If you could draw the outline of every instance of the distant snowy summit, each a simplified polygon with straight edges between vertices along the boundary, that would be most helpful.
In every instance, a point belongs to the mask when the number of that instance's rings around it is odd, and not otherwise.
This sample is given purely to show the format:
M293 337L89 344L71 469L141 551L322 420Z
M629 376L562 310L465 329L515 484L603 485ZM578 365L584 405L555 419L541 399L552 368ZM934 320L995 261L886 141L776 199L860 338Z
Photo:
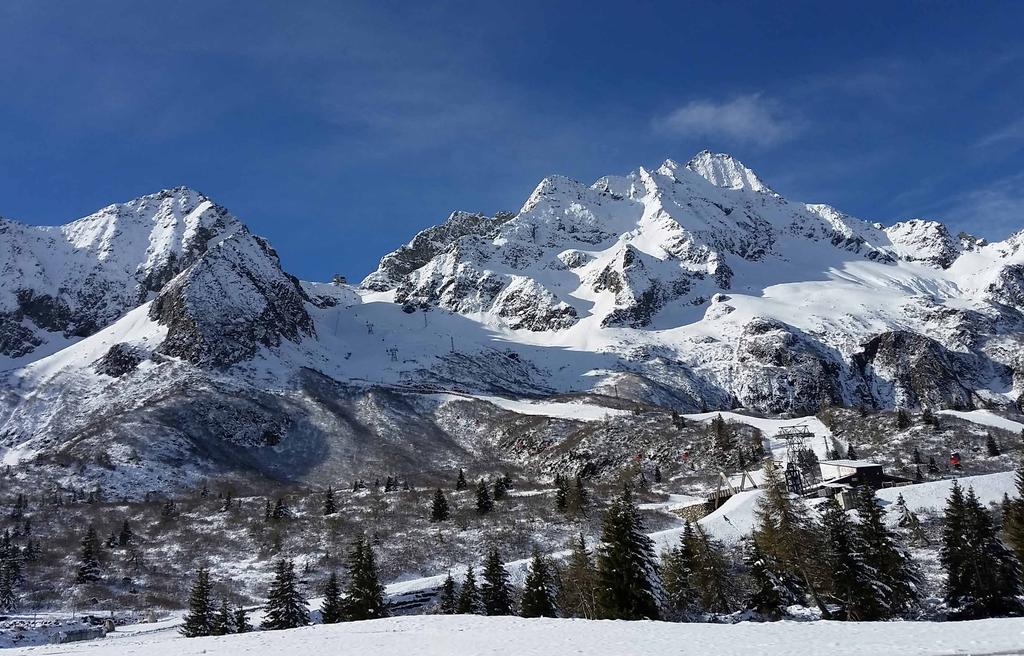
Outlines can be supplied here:
M744 407L767 413L810 413L824 404L873 407L971 408L1020 404L1024 386L1024 232L998 243L951 233L941 223L917 218L886 227L854 218L830 206L788 201L731 155L701 152L684 165L673 161L585 184L557 175L542 180L518 212L491 216L459 211L386 256L360 286L301 282L286 272L271 245L222 207L195 190L176 188L113 206L61 227L36 227L0 219L0 446L8 463L45 458L87 462L97 451L143 462L117 475L137 486L153 482L143 464L201 457L208 467L256 468L270 476L310 475L363 457L418 461L425 452L456 461L471 450L437 392L518 397L598 393L684 411Z

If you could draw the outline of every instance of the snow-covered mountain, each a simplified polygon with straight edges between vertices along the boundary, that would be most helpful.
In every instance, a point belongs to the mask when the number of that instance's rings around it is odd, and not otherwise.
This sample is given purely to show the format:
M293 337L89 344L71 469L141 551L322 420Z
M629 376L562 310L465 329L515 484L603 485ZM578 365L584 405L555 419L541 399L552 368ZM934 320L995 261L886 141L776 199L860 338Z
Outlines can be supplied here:
M476 397L489 394L524 397L582 394L592 403L614 406L633 401L686 410L744 407L768 413L811 413L824 403L878 407L1017 405L1024 388L1024 365L1019 356L1024 327L1024 232L997 244L966 235L954 236L940 223L917 219L886 227L861 221L826 205L790 202L730 155L701 152L684 166L672 161L586 185L560 176L543 179L519 212L491 217L459 211L384 258L359 287L301 282L284 272L272 247L203 195L182 187L114 206L64 226L42 228L0 221L0 371L0 435L8 463L112 462L120 480L133 487L179 485L216 471L254 471L283 478L344 476L367 463L438 468L525 443L515 458L557 445L567 420L547 417L525 429L532 438L518 441L494 419L507 411ZM168 462L194 465L168 470Z

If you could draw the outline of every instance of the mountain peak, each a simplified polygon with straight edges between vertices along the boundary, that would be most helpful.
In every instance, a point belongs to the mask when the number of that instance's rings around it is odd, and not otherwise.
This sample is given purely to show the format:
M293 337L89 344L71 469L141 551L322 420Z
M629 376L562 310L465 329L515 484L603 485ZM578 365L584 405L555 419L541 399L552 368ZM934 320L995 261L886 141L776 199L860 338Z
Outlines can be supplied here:
M772 189L762 182L758 176L741 162L730 155L725 153L713 153L708 150L703 150L692 158L685 167L699 175L715 186L736 190L746 190L778 196ZM671 160L666 160L665 165L676 169L679 165Z

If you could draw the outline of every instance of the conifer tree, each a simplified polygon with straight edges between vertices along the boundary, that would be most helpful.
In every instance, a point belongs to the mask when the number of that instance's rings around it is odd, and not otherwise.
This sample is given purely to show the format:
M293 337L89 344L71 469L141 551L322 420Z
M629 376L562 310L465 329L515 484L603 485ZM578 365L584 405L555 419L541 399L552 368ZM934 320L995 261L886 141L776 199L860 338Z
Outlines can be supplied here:
M130 545L133 539L133 533L130 527L128 520L124 520L121 530L118 537L118 545L122 547L126 547Z
M234 610L233 621L234 629L235 633L246 633L252 630L252 626L249 621L246 609L242 607L239 607Z
M959 608L968 595L967 591L968 583L965 576L965 565L968 554L968 546L966 542L966 518L963 493L958 481L954 480L945 510L942 532L942 545L940 551L940 562L946 574L944 597L947 605L951 608Z
M222 600L218 611L214 614L211 626L210 634L215 636L226 635L234 632L234 619L233 614L229 608L227 600Z
M1015 481L1017 490L1017 498L1005 503L1003 528L1005 537L1008 544L1015 553L1019 563L1024 563L1024 458L1017 470Z
M591 619L597 618L597 587L596 572L591 554L587 548L584 536L581 532L570 543L570 553L564 573L560 576L560 585L558 585L558 605L564 616Z
M830 619L828 608L818 592L817 582L821 577L821 562L816 556L818 536L803 504L797 499L793 499L786 488L781 472L772 460L767 460L764 467L763 493L757 504L755 513L756 521L753 537L758 547L767 557L779 573L786 574L799 580L821 611L823 618Z
M306 602L298 590L298 583L294 569L294 563L289 560L280 560L276 566L275 578L269 589L263 624L263 629L276 630L288 629L307 625L309 620Z
M875 619L888 619L902 614L911 608L918 598L917 589L920 579L917 567L906 550L886 524L882 509L876 501L874 491L864 486L857 491L856 506L860 520L856 527L856 532L863 547L863 561L873 574L878 591L879 611Z
M19 576L17 572L17 562L11 554L7 554L0 561L0 611L7 613L11 613L16 611L18 606L18 597L17 588Z
M721 543L707 535L700 525L696 524L691 532L688 550L691 555L691 564L692 570L691 581L700 598L701 604L706 611L712 613L727 613L732 611L736 594L728 564Z
M480 596L483 608L485 614L491 616L504 616L513 614L512 601L509 589L508 574L503 564L499 551L496 547L492 547L486 557L483 572L483 578L480 588Z
M566 508L572 515L577 516L585 515L588 507L589 497L587 490L581 477L577 475L574 480L572 488L568 490L568 495L566 503Z
M1000 542L991 516L970 488L965 496L961 494L959 500L952 494L948 503L943 534L943 547L939 557L948 574L946 601L960 619L970 619L1021 614L1024 610L1020 598L1023 592L1020 566L1006 547ZM958 486L954 485L954 492L959 492Z
M896 424L897 430L902 432L910 428L911 424L910 416L906 410L898 407L896 415Z
M553 583L548 563L542 556L539 551L535 549L524 584L524 588L520 606L520 613L522 617L557 617L553 590Z
M438 610L439 614L455 614L457 607L456 585L450 571L449 571L441 587L441 592L439 597Z
M935 460L934 456L929 456L928 466L928 470L929 474L936 474L940 471L938 466Z
M847 444L846 458L850 460L856 460L858 456L853 446L852 442Z
M662 484L662 473L659 466L655 465L654 471L653 473L653 477L655 484Z
M862 544L845 512L833 498L824 503L822 518L824 558L828 565L830 577L830 592L833 599L840 607L840 615L835 618L849 621L869 621L883 617L881 603L878 599L880 588L873 579L874 573L864 561Z
M654 586L657 580L656 561L651 540L644 534L642 521L628 488L612 503L604 517L601 543L597 558L597 601L599 617L606 619L658 619L658 604Z
M232 490L228 489L225 494L223 500L222 508L222 512L226 512L232 509L233 505L233 495Z
M430 521L433 522L440 522L447 521L450 517L450 509L446 498L442 490L438 487L433 498Z
M698 596L693 584L693 555L690 550L693 543L693 528L690 522L686 521L678 544L662 553L661 562L661 577L667 607L672 616L677 619L684 618L699 607Z
M774 621L781 619L786 607L802 601L803 591L797 580L791 575L782 572L770 562L770 558L759 548L755 540L747 539L744 546L744 562L753 583L753 589L746 602L746 609L756 613L765 620Z
M337 511L337 507L335 497L332 486L328 486L328 487L324 494L323 503L323 515L328 516L335 514Z
M483 515L487 514L492 510L494 505L489 490L487 483L484 479L480 479L477 486L476 493L476 506L478 514Z
M197 637L211 635L214 618L214 611L211 598L211 587L208 570L204 568L198 568L189 596L188 612L185 616L180 633L186 637Z
M474 572L472 565L467 567L467 572L461 587L456 608L458 614L478 614L480 607L480 600Z
M75 580L75 584L81 584L97 582L101 579L101 569L99 559L101 547L94 527L90 525L85 536L81 542L80 558L79 565Z
M374 552L368 540L363 536L358 536L354 542L350 551L347 566L349 579L346 589L346 619L351 620L362 620L382 618L389 615L384 597L384 588L380 582Z
M278 497L275 503L271 516L271 520L282 520L286 518L290 515L290 512L283 497Z
M497 501L506 498L507 494L507 486L505 476L498 476L494 484L493 500Z
M325 583L323 593L323 600L321 606L321 616L323 624L329 624L341 622L344 618L344 606L337 574L332 572Z
M561 511L566 511L568 507L569 486L564 476L557 475L555 479L555 498L556 508Z
M467 479L466 481L464 470L460 468L455 488L457 492L458 491L466 490L468 487Z
M990 457L997 457L1001 455L1001 451L994 437L991 432L988 431L986 439L986 448L987 452Z

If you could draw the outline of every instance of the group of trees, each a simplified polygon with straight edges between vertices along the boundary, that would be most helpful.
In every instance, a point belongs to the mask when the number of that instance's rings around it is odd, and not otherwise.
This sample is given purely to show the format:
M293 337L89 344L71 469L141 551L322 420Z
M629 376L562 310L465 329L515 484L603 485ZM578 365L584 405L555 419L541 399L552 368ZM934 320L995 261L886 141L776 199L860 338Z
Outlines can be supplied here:
M388 616L387 607L374 553L368 539L360 535L352 543L346 564L347 582L343 590L336 573L331 572L323 587L323 600L320 610L322 623L372 619ZM213 590L208 570L201 568L197 572L191 589L188 607L181 633L187 637L192 637L246 632L252 628L248 622L246 610L240 607L232 610L224 598L216 608L212 602ZM275 565L275 576L268 589L261 628L268 630L290 629L309 624L310 616L307 602L300 589L300 582L296 574L294 561L280 560Z
M492 486L486 478L479 479L475 491L475 503L477 514L482 515L490 513L494 508L494 502L505 499L512 484L511 478L507 475L499 475ZM448 521L451 516L451 506L442 488L436 488L431 505L430 521L434 523ZM459 469L455 488L457 492L468 489L468 483L463 469Z
M570 484L569 478L557 473L554 480L555 488L555 503L558 510L574 516L585 515L589 504L589 495L584 482L580 475L576 475Z
M1019 597L1023 594L1020 563L1010 550L1001 541L992 516L979 501L971 488L965 494L955 480L946 506L940 560L947 574L945 593L946 604L956 617L967 619L1005 615L1017 615L1024 612L1024 608ZM1017 510L1018 500L1005 515L1012 525L1020 519ZM1023 468L1018 474L1018 485L1024 472Z

